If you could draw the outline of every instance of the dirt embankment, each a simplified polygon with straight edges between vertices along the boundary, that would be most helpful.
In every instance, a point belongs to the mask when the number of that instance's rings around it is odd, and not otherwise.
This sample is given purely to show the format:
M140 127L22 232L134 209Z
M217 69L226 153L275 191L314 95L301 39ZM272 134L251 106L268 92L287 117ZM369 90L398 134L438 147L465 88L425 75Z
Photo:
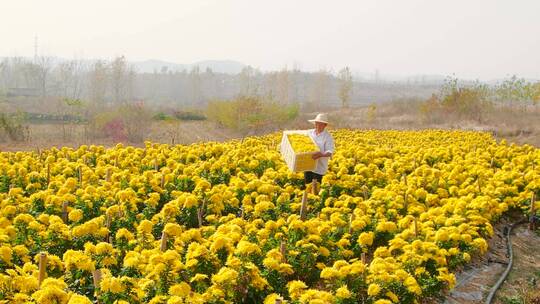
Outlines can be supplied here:
M504 229L513 223L520 221L523 217L515 215L503 219L494 226L494 234L489 243L489 252L485 255L476 259L459 272L456 277L457 281L455 288L449 293L444 303L451 304L477 304L484 303L491 288L498 280L506 268L509 260ZM503 304L518 303L540 303L540 294L537 290L540 277L540 233L529 231L527 224L516 225L511 234L511 238L514 254L514 263L509 275L497 292L493 303Z

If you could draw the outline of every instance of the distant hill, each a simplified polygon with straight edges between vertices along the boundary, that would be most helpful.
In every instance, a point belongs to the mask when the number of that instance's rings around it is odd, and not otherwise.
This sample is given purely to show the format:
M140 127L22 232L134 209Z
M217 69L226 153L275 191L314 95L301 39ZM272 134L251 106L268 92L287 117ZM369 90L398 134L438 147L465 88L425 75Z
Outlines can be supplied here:
M131 62L138 73L149 73L165 71L180 72L184 70L189 71L197 65L202 73L208 68L216 73L237 74L247 65L236 61L228 60L209 60L201 61L190 64L181 64L159 60L148 60L142 61Z

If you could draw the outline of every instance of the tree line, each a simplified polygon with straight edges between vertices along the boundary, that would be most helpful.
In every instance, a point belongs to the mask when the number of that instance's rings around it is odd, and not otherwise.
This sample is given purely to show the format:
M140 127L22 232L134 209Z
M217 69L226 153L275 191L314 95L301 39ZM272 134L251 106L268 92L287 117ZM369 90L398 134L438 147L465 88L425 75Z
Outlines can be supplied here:
M346 67L336 72L322 69L316 72L304 72L297 69L283 69L276 71L264 72L249 66L244 67L239 74L216 73L209 68L202 70L196 66L190 70L172 71L165 67L152 73L140 73L122 55L109 61L103 60L88 61L82 60L71 60L59 61L51 57L38 57L33 60L18 57L4 58L0 63L0 96L17 97L58 97L84 101L96 106L121 105L140 100L149 105L162 105L178 107L205 107L209 101L231 99L240 96L258 96L284 104L299 103L316 107L331 106L341 106L346 107L352 104L365 104L378 101L389 101L397 96L414 95L424 96L434 88L418 86L411 90L411 85L399 83L363 83L354 78L350 69Z

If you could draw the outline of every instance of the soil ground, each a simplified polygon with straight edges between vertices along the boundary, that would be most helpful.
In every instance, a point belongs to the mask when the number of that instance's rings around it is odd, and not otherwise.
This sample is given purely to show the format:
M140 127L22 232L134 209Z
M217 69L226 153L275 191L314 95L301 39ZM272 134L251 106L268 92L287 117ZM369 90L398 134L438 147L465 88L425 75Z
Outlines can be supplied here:
M494 226L494 234L489 243L489 252L484 256L478 258L456 275L456 286L448 295L444 303L451 304L475 304L484 303L491 288L497 282L507 266L509 260L507 252L506 238L504 236L504 229L512 223L520 221L524 218L517 215L503 219ZM533 232L528 230L527 223L515 226L511 234L511 238L514 255L514 262L511 270L507 278L496 293L493 303L499 304L540 303L540 293L534 290L539 289L540 273L540 235L539 231ZM535 297L537 302L534 302Z

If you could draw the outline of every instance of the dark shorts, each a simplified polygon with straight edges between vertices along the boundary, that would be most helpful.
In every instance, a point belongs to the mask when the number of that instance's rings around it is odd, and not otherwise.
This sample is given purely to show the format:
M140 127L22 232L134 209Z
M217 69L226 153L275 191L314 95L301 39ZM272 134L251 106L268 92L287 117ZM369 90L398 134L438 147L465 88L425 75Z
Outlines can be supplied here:
M304 174L304 178L305 184L307 184L311 183L314 179L318 181L319 184L323 182L322 181L323 175L318 174L310 171L305 171Z

